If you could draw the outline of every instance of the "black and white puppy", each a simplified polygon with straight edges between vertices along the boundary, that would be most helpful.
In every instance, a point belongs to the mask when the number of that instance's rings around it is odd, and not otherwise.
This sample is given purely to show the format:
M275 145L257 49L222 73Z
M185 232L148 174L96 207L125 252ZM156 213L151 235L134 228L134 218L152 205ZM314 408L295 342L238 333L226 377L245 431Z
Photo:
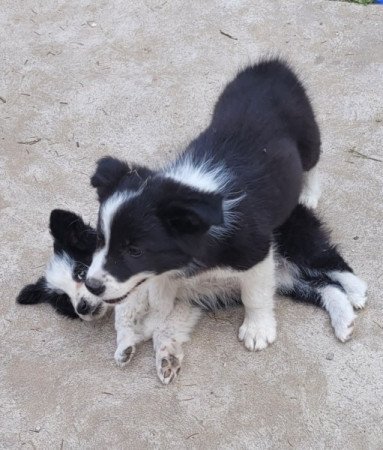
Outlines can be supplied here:
M259 63L244 70L225 88L216 105L210 125L195 139L177 159L158 171L136 166L130 167L124 162L108 157L100 160L91 181L97 189L100 205L98 228L98 245L86 278L86 287L102 301L111 304L122 302L137 286L150 280L149 297L170 311L178 292L204 286L202 294L213 299L222 295L226 287L239 293L245 308L245 318L238 335L249 350L263 349L276 338L276 325L273 310L273 295L276 287L273 231L287 219L299 200L315 206L319 193L315 169L320 153L320 134L309 100L299 80L286 64L277 59Z
M86 274L96 247L96 232L92 227L84 223L81 217L71 212L56 209L51 212L49 226L54 242L54 253L46 269L45 276L40 278L36 283L25 286L18 295L17 302L21 304L28 304L47 303L52 305L58 313L71 318L79 318L88 321L102 317L108 309L107 305L99 301L97 297L90 295L84 284Z

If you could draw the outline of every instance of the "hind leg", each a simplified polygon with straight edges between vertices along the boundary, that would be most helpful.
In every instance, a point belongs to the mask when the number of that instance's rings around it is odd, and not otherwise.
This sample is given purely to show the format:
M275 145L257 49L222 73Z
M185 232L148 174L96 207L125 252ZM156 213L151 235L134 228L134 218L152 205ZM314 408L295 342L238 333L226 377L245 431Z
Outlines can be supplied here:
M329 285L318 289L319 294L320 292L322 306L324 307L329 314L336 337L343 342L349 340L352 334L354 326L354 321L356 316L346 294L340 290L337 286Z
M350 338L353 330L354 322L356 316L352 306L346 295L339 286L332 284L330 278L327 282L319 281L306 281L298 271L289 279L285 277L280 280L278 287L278 294L291 296L295 300L315 305L324 309L328 312L335 335L340 341L345 342Z
M299 199L299 203L308 207L309 208L314 209L317 207L319 199L321 195L320 181L319 176L319 172L317 166L315 166L308 171L303 173L303 182L302 191Z
M277 268L278 293L290 296L296 300L312 304L320 307L324 309L328 312L335 335L340 341L345 342L350 338L353 330L355 315L352 305L346 293L342 290L342 286L337 281L333 281L325 272L304 268L303 272L294 264L286 260L280 259ZM334 249L334 253L340 259L340 257Z

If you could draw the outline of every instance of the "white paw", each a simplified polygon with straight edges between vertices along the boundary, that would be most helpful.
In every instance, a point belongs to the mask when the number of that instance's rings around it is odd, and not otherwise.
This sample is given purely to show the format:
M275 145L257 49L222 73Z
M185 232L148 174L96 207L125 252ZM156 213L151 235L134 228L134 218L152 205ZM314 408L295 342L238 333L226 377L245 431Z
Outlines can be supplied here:
M168 347L163 347L157 352L156 357L156 367L158 376L162 383L167 385L173 381L178 375L181 369L181 364L183 359L183 355L182 351L176 351L172 345Z
M349 284L346 289L347 294L349 300L353 307L357 309L361 309L365 307L366 302L367 298L366 296L367 290L367 284L362 280L352 274L350 274L353 278L352 289Z
M306 192L302 193L299 199L299 203L305 206L310 209L315 209L317 208L320 196L320 192L317 193L313 192Z
M276 323L274 317L271 317L266 320L258 321L253 319L245 318L243 323L239 330L239 340L244 342L245 347L249 350L252 351L262 350L275 341L276 337Z
M332 326L333 326L336 337L342 342L346 342L347 341L351 338L354 328L354 323L356 316L352 312L352 314L344 316L343 318L336 321L332 321Z
M367 298L365 295L355 294L356 293L348 295L348 299L355 309L363 309L365 306L367 299Z
M333 285L329 285L321 289L321 293L323 305L329 314L331 319L331 323L337 338L342 342L344 342L350 339L354 328L354 321L356 317L352 306L346 294L339 288Z
M341 284L346 293L347 297L349 301L355 309L360 309L365 307L366 301L367 284L362 280L350 272L333 271L330 276L334 279Z
M131 360L136 350L134 345L127 346L125 345L119 345L116 350L114 356L115 361L116 363L119 367L123 367L127 365Z
M302 204L311 209L315 209L317 207L321 194L320 180L319 178L318 169L316 166L309 171L303 174L303 185L301 194L299 199L299 203Z

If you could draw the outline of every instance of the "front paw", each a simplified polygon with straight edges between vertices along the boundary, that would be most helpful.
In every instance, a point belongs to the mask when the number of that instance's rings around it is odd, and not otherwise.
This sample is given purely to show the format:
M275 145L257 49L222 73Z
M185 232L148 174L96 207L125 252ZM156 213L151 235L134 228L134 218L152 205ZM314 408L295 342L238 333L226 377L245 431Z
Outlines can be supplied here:
M168 384L172 382L178 375L181 369L181 365L183 358L183 353L181 348L175 348L178 346L163 346L156 356L156 363L157 373L159 378L163 384Z
M127 365L131 360L136 350L135 346L133 345L128 346L124 345L119 345L115 352L114 357L116 363L119 367L123 367Z
M157 367L157 372L160 379L163 384L168 384L172 382L176 377L179 373L181 369L181 362L175 355L169 355L163 358L162 358L160 363Z
M239 330L239 340L244 342L245 347L249 350L252 351L262 350L275 341L276 335L276 323L274 317L270 317L262 320L257 320L246 318L243 323Z

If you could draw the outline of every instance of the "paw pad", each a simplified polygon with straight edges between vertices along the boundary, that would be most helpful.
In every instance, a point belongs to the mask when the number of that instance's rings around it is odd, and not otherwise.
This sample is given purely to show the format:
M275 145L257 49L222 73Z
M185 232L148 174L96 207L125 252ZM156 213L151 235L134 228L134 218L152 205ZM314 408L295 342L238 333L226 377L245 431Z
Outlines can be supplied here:
M168 384L174 380L174 379L179 373L181 369L181 364L180 359L173 355L170 354L160 360L160 367L158 371L159 377L164 384Z

